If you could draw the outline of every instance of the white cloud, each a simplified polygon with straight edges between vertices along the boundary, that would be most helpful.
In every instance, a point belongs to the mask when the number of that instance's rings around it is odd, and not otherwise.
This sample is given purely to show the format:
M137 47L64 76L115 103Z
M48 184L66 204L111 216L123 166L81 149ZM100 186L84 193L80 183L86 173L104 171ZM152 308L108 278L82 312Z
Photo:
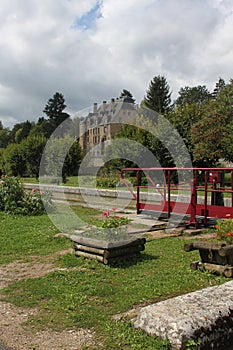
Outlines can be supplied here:
M231 77L231 65L233 58L232 40L233 6L231 0L126 0L99 0L1 0L0 19L0 119L5 127L18 121L35 120L40 116L47 101L56 91L63 92L69 111L73 112L90 105L94 102L117 97L123 88L129 89L140 103L151 80L156 75L165 75L174 94L182 87L205 83L211 90L220 76L227 80Z

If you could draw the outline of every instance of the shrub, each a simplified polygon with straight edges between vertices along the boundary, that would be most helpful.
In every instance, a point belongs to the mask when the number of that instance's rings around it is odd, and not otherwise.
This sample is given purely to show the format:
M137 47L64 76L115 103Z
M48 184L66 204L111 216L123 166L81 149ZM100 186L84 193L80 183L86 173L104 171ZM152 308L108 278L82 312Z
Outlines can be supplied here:
M40 215L44 213L46 208L47 209L52 206L51 198L51 194L47 191L43 192L35 188L30 192L25 192L25 196L24 199L25 207L27 210L27 214L30 215Z
M119 178L109 177L100 177L102 178L97 177L96 179L96 183L97 187L104 188L115 188L117 184L118 184L120 179Z
M35 188L30 192L25 191L22 185L17 178L13 177L7 177L6 175L2 175L0 183L0 210L8 213L26 215L39 215L45 212L44 202L47 207L52 205L51 199L51 195L47 192L48 193L41 192Z

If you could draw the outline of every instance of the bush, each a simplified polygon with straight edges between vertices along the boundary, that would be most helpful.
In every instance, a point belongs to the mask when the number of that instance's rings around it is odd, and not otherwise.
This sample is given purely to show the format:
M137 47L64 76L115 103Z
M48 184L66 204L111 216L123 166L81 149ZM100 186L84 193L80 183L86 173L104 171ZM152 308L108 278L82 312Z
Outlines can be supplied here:
M42 215L45 211L44 203L46 203L46 206L51 206L51 194L42 192L35 188L30 192L25 191L22 185L17 178L13 177L8 177L2 174L0 184L0 210L8 213L26 215Z
M7 175L2 175L0 183L0 210L3 211L9 212L16 213L23 211L24 204L23 203L24 194L24 190L21 184L20 185L18 181L16 178L10 177L5 176Z
M104 188L115 188L117 184L118 184L120 180L119 178L110 177L102 178L104 177L100 178L97 177L96 182L97 187Z

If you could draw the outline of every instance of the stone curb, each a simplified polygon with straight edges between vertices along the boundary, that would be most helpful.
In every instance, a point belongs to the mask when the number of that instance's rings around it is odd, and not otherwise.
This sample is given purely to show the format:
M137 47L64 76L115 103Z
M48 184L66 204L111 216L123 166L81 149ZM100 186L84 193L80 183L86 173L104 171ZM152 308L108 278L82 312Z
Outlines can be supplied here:
M132 319L135 328L140 328L150 335L154 335L163 339L168 339L173 349L181 350L186 348L186 344L189 339L200 340L202 348L219 350L226 349L233 349L228 347L233 338L233 281L231 281L219 286L210 287L153 304L142 308L137 312L137 316Z
M27 189L39 188L41 189L43 188L52 191L54 196L59 199L61 197L62 199L65 193L68 196L75 195L79 195L92 196L108 198L134 199L131 193L127 190L115 190L107 189L91 188L87 188L67 186L56 185L42 184L36 184L24 183L24 187ZM160 194L156 193L148 193L140 192L140 200L147 200L150 202L160 202L162 198ZM187 195L181 194L177 195L171 194L171 201L177 201L177 196L180 202L189 203L191 199L191 197ZM225 206L231 206L231 198L224 198ZM198 196L198 203L204 204L204 196ZM208 204L210 204L211 199L208 197Z

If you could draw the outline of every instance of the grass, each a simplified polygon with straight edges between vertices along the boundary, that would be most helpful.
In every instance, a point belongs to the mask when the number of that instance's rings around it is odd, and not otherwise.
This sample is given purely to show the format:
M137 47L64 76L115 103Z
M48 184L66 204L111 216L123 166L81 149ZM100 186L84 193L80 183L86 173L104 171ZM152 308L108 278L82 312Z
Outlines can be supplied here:
M16 216L0 213L0 264L7 263L15 260L24 258L35 255L41 255L45 256L58 251L65 249L70 246L69 242L63 238L53 238L58 231L49 219L47 215L37 216Z
M27 183L38 184L38 180L34 177L20 177L20 182L23 183Z
M85 208L86 207L76 206L70 207L62 203L54 203L55 209L50 215L51 219L56 226L60 228L58 229L62 232L71 234L76 230L80 229L84 226L89 225L97 225L99 221L97 215L101 212L97 210Z
M37 307L38 311L26 323L35 330L50 328L57 331L80 327L94 329L96 333L96 338L102 346L98 345L97 349L169 349L168 342L146 335L143 331L134 331L128 319L122 322L112 320L112 316L126 311L137 306L156 302L161 300L205 287L222 283L226 281L224 277L198 271L192 271L189 267L190 262L199 258L196 251L188 253L183 252L184 241L180 238L175 237L148 241L146 245L146 249L142 254L141 259L119 264L111 267L103 265L93 260L87 260L75 257L74 254L66 254L55 259L56 266L68 268L65 270L55 271L40 278L27 279L16 282L1 291L5 296L4 300L26 308ZM43 256L48 256L52 253L72 246L69 240L62 238L53 238L57 231L46 215L35 217L10 216L1 214L0 239L0 264L16 260L38 256L38 260ZM96 220L97 211L91 209L78 207L79 215L83 215L86 221Z
M82 187L94 187L96 186L95 177L93 176L86 176L81 178L82 182ZM66 178L66 183L62 183L63 186L79 187L78 180L78 176L70 176ZM23 177L19 180L23 183L27 183L38 184L38 180L36 178L28 177Z

